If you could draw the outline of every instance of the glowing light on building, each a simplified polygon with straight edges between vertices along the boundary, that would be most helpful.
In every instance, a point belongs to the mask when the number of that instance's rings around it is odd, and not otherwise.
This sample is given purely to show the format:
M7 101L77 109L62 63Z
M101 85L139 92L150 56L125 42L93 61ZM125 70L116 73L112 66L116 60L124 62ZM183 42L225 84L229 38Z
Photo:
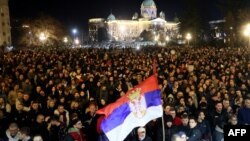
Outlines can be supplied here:
M188 42L188 46L189 45L189 41L193 38L192 37L190 33L187 33L186 38Z
M75 39L74 41L77 46L80 42L79 39Z
M170 41L170 37L168 36L167 35L165 39L168 43Z
M139 43L136 47L137 50L140 50L140 46Z
M141 34L144 30L149 31L153 31L155 35L157 35L159 31L158 26L162 32L167 32L167 30L172 39L173 36L177 36L179 23L166 21L165 18L160 18L164 15L162 11L159 18L157 18L157 8L155 2L152 0L144 0L141 5L141 15L136 18L131 17L131 19L135 19L133 20L127 20L117 19L113 13L110 13L108 17L106 19L100 18L95 18L89 19L89 35L91 40L93 41L97 41L98 33L98 29L101 28L105 27L107 30L107 34L108 32L111 42L112 40L121 41L132 41L139 38Z
M65 44L66 43L68 42L68 38L66 37L65 36L63 40Z
M243 32L244 36L248 37L248 45L250 48L250 23L246 25L244 31Z
M43 32L41 33L40 33L39 37L40 41L45 41L47 38L44 32Z

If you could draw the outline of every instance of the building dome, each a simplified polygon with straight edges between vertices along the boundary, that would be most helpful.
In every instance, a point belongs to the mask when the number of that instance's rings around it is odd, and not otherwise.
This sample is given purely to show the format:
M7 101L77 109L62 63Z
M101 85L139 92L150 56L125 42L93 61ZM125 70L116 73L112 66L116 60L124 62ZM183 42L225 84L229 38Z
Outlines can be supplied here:
M152 0L145 0L143 1L141 6L146 7L155 7L156 6L154 1Z
M111 13L108 17L107 20L111 21L112 20L116 20L115 16Z
M151 19L155 19L157 16L157 8L155 3L154 0L144 0L141 5L141 16L146 19L150 20Z

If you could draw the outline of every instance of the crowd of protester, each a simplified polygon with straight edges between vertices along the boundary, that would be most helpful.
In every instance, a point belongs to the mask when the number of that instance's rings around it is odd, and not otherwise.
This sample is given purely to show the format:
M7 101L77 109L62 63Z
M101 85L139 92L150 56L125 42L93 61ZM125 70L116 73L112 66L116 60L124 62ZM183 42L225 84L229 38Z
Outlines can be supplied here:
M151 47L146 47L139 50L131 48L125 48L121 49L117 48L105 49L96 48L78 49L68 49L56 50L52 49L44 50L19 50L5 53L0 76L0 141L27 141L31 140L42 141L97 141L108 140L100 128L100 124L103 117L95 112L108 104L114 102L122 96L129 90L153 74L153 63L156 59L156 64L158 81L161 92L163 111L163 125L161 118L150 121L145 127L135 128L128 136L125 141L162 141L164 137L166 141L184 140L193 141L219 141L223 140L223 127L228 124L233 125L239 124L250 125L250 51L244 48L224 48L202 47L198 48L182 47L171 47L167 48ZM165 127L164 134L162 125Z

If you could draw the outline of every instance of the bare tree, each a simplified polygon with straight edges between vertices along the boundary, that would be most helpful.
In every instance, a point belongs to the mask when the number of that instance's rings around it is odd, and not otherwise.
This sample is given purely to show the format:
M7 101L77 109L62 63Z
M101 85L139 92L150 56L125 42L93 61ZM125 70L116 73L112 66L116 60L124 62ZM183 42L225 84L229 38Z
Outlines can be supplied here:
M25 21L24 24L24 25L28 26L26 28L21 35L19 39L19 44L29 46L57 46L61 44L63 40L63 37L66 36L66 31L61 23L52 17L48 16L42 16L38 18L37 19ZM40 37L43 36L42 38Z

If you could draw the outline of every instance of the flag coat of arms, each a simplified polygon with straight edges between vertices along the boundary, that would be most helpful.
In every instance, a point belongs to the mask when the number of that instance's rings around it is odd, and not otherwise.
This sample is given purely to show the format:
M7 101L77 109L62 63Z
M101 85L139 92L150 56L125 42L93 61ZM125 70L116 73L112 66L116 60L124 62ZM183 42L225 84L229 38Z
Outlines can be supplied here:
M103 114L105 117L101 124L101 129L106 135L110 141L123 141L132 130L136 127L140 126L144 126L150 121L157 118L162 116L163 112L161 101L160 91L158 85L157 79L155 75L151 76L144 81L130 90L122 97L115 102L108 105L102 109L97 111L98 114Z

